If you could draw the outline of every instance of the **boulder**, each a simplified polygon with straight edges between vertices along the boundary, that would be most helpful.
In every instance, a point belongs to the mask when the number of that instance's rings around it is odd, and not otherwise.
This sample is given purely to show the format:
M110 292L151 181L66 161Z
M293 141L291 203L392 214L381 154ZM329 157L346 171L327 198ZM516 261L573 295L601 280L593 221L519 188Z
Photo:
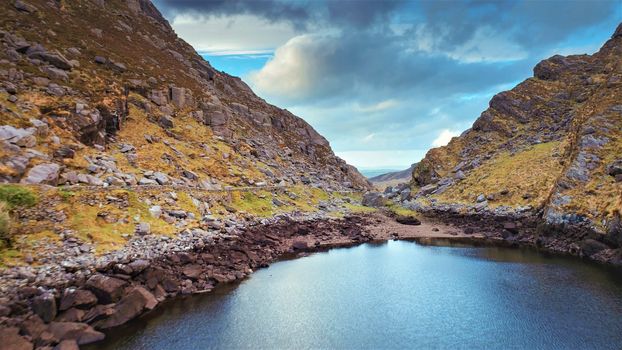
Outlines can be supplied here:
M46 323L51 322L56 316L57 311L56 302L54 295L50 293L45 293L35 297L32 302L32 308L35 313Z
M170 182L169 177L165 174L161 172L156 172L153 174L153 178L161 185L166 185Z
M86 283L86 287L92 291L96 295L99 302L103 304L107 304L119 300L123 293L124 289L127 284L125 281L118 279L106 276L100 274L96 274L89 278Z
M395 220L399 223L406 225L421 225L421 222L416 217L408 215L397 215L395 218Z
M170 90L171 101L176 107L180 108L184 108L186 104L185 93L185 88L173 87L171 87Z
M292 243L292 248L295 250L304 250L308 249L308 245L306 241L301 240L297 240Z
M53 350L79 350L79 346L77 342L78 341L71 339L73 340L64 340L55 346Z
M153 309L157 303L157 301L151 293L142 287L136 287L120 300L118 304L114 306L114 311L112 315L105 319L95 323L95 326L100 329L106 329L118 326L126 323L141 314L145 308Z
M170 116L164 115L160 117L158 121L161 126L166 129L169 129L174 127L174 123L172 118Z
M203 272L202 268L200 265L196 264L190 264L183 267L182 272L186 277L193 279L198 279L198 277L200 277Z
M385 203L385 198L381 193L377 192L368 192L363 195L362 201L362 205L372 207L380 207L384 205Z
M139 235L147 235L151 233L150 227L149 223L144 222L140 222L142 223L137 224L136 228L135 233Z
M14 3L14 7L18 10L23 12L32 13L36 12L37 10L37 8L30 4L24 1L20 0L16 0Z
M55 186L58 182L60 167L58 164L52 163L44 163L35 166L29 170L25 178L21 179L21 183L28 184L46 184Z
M610 248L605 244L603 243L593 239L586 239L580 242L579 241L579 246L581 249L583 255L589 257L601 251Z
M80 308L88 308L97 304L97 298L91 291L79 289L71 288L67 288L64 292L60 302L59 310L63 311L69 309L73 307Z
M90 326L84 323L70 322L52 322L49 327L49 331L53 334L55 338L61 341L66 340L75 340L78 345L84 345L103 340L106 336L104 334L95 330Z
M1 338L0 346L0 350L32 350L34 345L25 338L19 335L19 329L15 327L10 327L8 328L0 328L0 340Z

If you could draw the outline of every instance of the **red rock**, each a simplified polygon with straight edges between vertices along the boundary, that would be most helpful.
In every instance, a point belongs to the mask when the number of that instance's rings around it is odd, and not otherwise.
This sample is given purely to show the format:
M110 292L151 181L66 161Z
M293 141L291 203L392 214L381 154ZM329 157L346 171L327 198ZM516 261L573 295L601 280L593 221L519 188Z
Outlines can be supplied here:
M308 245L307 242L299 240L293 242L292 246L294 250L303 250L308 249Z
M0 329L0 350L33 350L33 344L23 337L19 335L19 329L15 327Z
M90 344L91 343L102 340L106 337L104 334L95 330L90 326L84 323L68 322L52 322L49 328L50 332L59 340L75 340L80 345Z
M119 300L127 283L122 280L98 274L93 276L87 280L86 287L90 289L97 297L100 303L105 304L113 302Z
M35 313L40 316L42 320L46 323L50 322L55 318L57 311L56 305L56 301L54 295L50 293L45 293L34 298L32 304L32 308Z
M78 343L74 340L64 340L54 347L54 350L79 350L79 348Z
M65 290L61 299L59 310L63 311L73 307L88 308L96 304L97 304L97 297L91 292L87 290L73 289L70 288Z
M193 279L197 279L203 272L203 271L201 266L197 264L190 264L185 266L184 266L182 270L182 273L186 276Z
M145 308L152 309L157 303L157 301L153 295L145 289L141 287L136 287L125 296L121 300L114 308L114 313L104 320L99 321L94 325L99 329L105 329L115 327L123 324L136 317L142 313Z

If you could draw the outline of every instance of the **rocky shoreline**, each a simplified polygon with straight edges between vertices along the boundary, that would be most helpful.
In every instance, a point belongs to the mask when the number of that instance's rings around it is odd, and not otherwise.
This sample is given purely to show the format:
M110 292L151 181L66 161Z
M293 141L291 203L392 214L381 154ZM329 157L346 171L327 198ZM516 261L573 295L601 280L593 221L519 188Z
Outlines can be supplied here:
M414 240L426 245L440 238L468 244L488 244L509 247L527 246L559 254L568 254L614 265L622 265L619 249L600 249L576 243L578 238L585 242L585 236L545 236L539 233L538 221L528 216L519 220L515 218L461 215L438 211L428 211L422 216L420 225L405 225L382 213L347 216L341 219L311 216L305 218L277 217L247 227L235 235L211 232L203 237L193 236L189 245L151 259L130 256L65 274L53 284L44 285L30 282L4 289L0 302L0 335L3 340L0 349L76 349L83 345L103 340L105 336L102 332L119 326L155 308L165 300L179 296L210 292L215 286L242 280L255 270L280 259L337 247L346 247L368 242L378 242L393 239ZM2 277L3 285L9 279Z
M258 268L264 267L288 254L294 254L368 242L374 238L363 229L368 219L360 216L350 216L343 219L318 218L313 216L299 221L289 218L274 218L263 223L248 227L236 235L221 233L210 233L194 240L192 245L149 260L141 258L134 259L129 257L100 265L56 275L56 280L47 284L38 284L25 279L21 285L4 286L3 295L0 299L0 349L74 349L80 346L102 340L105 336L101 331L121 325L156 307L160 302L175 296L209 292L217 285L243 279ZM6 275L2 277L3 284L11 280Z

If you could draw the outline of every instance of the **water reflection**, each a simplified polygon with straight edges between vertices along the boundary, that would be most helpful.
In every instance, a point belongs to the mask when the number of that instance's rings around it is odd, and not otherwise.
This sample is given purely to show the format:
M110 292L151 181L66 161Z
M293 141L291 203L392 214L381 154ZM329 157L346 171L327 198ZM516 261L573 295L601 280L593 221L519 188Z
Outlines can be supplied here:
M572 259L548 256L529 250L493 248L421 246L415 243L392 241L388 243L333 250L294 260L281 262L259 271L239 285L217 289L214 293L177 300L146 317L110 334L109 341L93 349L116 349L297 348L458 348L619 349L622 342L622 281L618 271Z

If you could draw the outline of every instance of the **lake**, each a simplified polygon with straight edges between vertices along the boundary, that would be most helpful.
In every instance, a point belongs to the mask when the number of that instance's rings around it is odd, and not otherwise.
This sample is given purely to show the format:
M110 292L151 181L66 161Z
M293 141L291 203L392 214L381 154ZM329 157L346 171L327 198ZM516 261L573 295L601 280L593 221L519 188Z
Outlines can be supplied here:
M345 249L336 249L293 260L281 261L258 271L242 283L217 289L209 294L174 300L147 316L129 323L108 335L108 340L89 349L296 349L319 348L344 349L462 349L622 349L622 275L620 271L570 258L549 256L531 250L485 247L445 246L424 246L413 242L391 241L383 244L367 244Z

